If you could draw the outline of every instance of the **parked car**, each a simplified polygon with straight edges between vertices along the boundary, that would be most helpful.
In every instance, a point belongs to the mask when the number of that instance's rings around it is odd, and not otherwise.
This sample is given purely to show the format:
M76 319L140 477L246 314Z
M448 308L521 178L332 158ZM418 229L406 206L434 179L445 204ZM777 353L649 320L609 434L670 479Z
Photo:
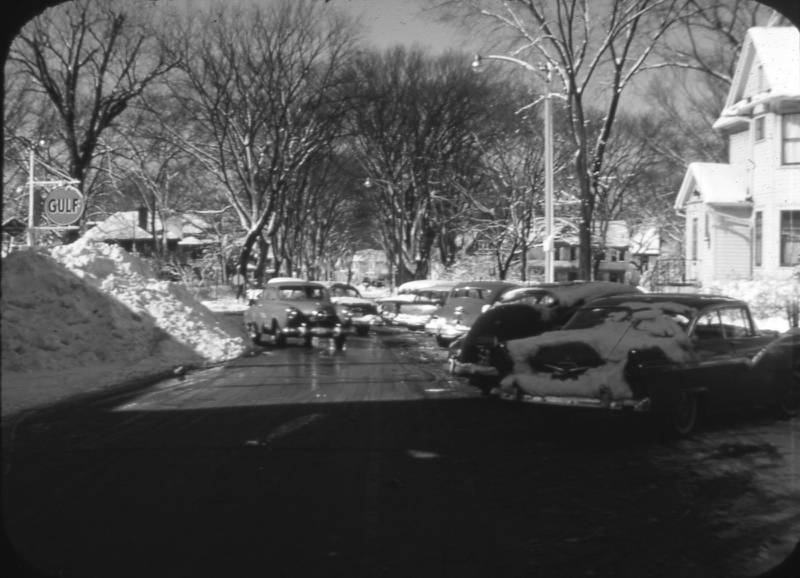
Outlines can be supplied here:
M463 282L454 286L448 295L445 304L434 313L436 319L431 325L431 330L439 347L447 347L456 339L468 332L472 324L481 313L485 311L500 299L506 292L521 287L517 284L503 281L476 281L474 282Z
M492 360L503 355L501 349L506 341L528 337L557 329L564 325L579 308L593 299L618 294L642 293L639 289L626 284L607 282L571 281L573 282L547 283L513 289L506 292L487 310L478 317L464 336L458 338L449 346L449 373L467 377L470 383L487 393L497 385L497 377L492 367Z
M800 403L800 329L779 335L774 332L758 332L746 303L729 297L679 294L640 294L601 298L583 306L561 330L506 342L506 363L497 367L497 371L505 374L497 391L502 399L536 403L653 413L676 435L689 435L695 428L701 415L722 411L760 406L772 407L783 416L797 416Z
M244 324L253 342L257 344L270 344L276 346L284 346L289 338L300 338L306 346L311 346L313 337L332 338L336 350L343 350L346 338L344 327L331 300L329 291L323 284L290 278L271 279L266 285L260 297L251 304L244 314Z
M377 300L381 314L388 324L416 330L424 329L433 314L444 304L451 289L458 283L449 281L418 280L410 282L400 286L397 294Z
M359 336L366 336L372 327L383 324L383 320L380 316L376 302L363 297L355 286L344 283L335 282L327 284L331 296L331 300L336 306L337 314L345 327L354 331Z

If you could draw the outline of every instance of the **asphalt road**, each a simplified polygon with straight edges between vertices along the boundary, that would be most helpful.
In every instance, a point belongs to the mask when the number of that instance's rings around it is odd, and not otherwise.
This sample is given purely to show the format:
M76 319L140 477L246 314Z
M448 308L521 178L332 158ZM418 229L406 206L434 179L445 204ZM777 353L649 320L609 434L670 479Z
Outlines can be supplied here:
M751 577L772 567L787 555L800 536L800 420L776 421L765 415L736 416L707 424L692 440L665 441L643 423L586 412L513 405L483 397L445 374L444 355L429 338L393 330L365 338L352 337L343 353L319 343L311 350L291 345L172 380L64 403L3 426L3 519L15 572L70 577L368 576L373 577L618 576Z

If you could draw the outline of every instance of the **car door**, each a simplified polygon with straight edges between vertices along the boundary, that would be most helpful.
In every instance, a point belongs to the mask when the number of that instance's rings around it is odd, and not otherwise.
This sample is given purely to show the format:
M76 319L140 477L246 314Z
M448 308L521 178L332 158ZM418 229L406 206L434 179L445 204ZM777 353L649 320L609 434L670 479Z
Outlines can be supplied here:
M732 362L734 369L733 382L731 386L735 388L735 397L734 402L739 405L751 405L760 399L764 399L764 389L768 384L760 383L758 375L751 370L753 357L775 337L760 335L756 332L747 308L743 306L729 306L720 309L720 318L726 335L734 350Z
M718 307L700 313L694 324L690 336L695 349L697 365L691 373L692 387L701 387L706 391L710 409L726 409L739 403L738 399L741 395L737 381L735 355L735 349L730 339L726 335Z

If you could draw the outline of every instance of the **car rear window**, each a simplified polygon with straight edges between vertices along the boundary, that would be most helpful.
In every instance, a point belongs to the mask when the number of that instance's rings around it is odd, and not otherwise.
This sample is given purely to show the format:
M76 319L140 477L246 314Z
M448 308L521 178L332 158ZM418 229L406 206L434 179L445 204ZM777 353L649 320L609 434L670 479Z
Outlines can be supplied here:
M285 300L298 300L321 299L325 299L326 294L324 288L312 286L281 286L278 290L278 298Z

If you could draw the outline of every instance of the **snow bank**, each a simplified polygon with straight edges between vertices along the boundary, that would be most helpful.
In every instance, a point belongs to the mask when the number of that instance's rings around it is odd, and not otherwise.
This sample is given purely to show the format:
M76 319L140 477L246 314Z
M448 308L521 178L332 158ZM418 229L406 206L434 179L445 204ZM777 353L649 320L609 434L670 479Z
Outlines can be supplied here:
M118 247L84 238L70 245L55 248L48 254L32 251L21 251L9 254L2 262L2 365L4 391L7 382L13 382L16 374L38 378L38 382L49 382L44 373L60 372L79 381L82 367L89 376L103 374L101 367L117 368L138 376L143 371L154 371L182 365L218 362L234 358L246 352L248 342L239 324L218 317L177 284L158 280L145 262Z
M529 395L599 398L609 394L612 400L630 399L633 395L623 375L629 349L659 348L670 359L678 363L686 363L692 359L691 344L687 335L678 323L655 308L645 307L631 313L629 319L610 318L600 325L592 328L550 332L528 338L508 341L507 348L513 363L513 371L501 381L501 388L509 389L517 386ZM543 346L549 347L576 342L585 343L592 347L606 363L598 367L590 368L583 373L562 380L550 373L538 372L533 369L532 362Z
M790 278L782 277L766 278L754 280L739 280L719 281L708 287L701 289L705 293L730 295L747 302L758 328L775 330L783 332L789 330L792 325L792 316L800 313L800 277L796 274Z

